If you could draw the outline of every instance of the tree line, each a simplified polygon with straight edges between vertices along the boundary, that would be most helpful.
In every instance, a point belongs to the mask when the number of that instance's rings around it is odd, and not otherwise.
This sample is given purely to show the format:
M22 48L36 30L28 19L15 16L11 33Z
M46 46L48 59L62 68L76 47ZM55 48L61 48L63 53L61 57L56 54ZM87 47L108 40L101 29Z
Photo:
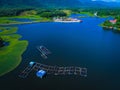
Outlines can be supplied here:
M32 10L32 8L1 8L0 11L0 17L9 16L17 16L21 13L25 11Z
M61 10L52 9L50 10L46 10L48 9L44 10L46 9L40 10L41 9L37 10L37 14L41 16L42 17L50 18L57 17L63 17L67 16L67 14Z
M21 13L27 11L34 10L38 13L36 14L39 15L42 17L50 18L53 17L59 16L60 17L67 16L67 14L61 10L51 9L45 9L37 8L39 9L29 8L1 8L0 11L0 17L9 16L17 16L21 14Z

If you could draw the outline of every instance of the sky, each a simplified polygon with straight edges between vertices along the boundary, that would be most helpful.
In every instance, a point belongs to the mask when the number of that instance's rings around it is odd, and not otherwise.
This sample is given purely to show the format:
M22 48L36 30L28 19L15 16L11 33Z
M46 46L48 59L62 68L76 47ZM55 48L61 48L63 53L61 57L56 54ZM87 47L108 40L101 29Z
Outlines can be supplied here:
M120 2L120 0L91 0L94 1L100 1L111 2Z

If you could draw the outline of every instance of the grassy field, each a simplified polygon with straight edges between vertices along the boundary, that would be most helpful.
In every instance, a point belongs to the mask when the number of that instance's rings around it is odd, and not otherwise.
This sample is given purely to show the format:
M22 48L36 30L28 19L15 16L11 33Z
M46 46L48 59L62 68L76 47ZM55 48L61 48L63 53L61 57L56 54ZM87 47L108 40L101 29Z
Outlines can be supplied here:
M80 14L85 14L90 16L94 16L95 15L89 12L80 12Z
M24 24L24 22L17 21L11 19L28 19L32 21L28 22L25 22L25 23L29 23L32 22L30 23L34 22L32 23L37 22L45 22L50 21L52 20L48 18L44 18L37 15L33 15L29 16L20 16L6 17L1 17L0 19L0 23L1 25L8 24L22 24L23 23Z
M7 46L3 46L5 47L0 48L0 76L1 76L13 70L20 64L21 60L21 56L26 49L26 48L28 44L28 42L24 40L18 40L22 37L20 35L16 34L15 34L17 30L17 28L11 27L0 27L0 30L2 30L2 32L0 32L0 36L2 37L5 42L9 42L9 45Z
M68 17L70 14L71 16L72 12L71 10L62 10L63 12L67 14Z

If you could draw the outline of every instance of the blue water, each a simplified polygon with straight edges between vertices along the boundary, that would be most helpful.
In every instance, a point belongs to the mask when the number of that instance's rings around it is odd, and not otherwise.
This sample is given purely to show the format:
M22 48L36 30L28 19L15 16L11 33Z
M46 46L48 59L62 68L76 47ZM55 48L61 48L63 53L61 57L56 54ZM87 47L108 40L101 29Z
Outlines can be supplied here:
M6 46L9 46L10 43L8 42L4 42L5 47Z
M111 31L106 31L102 29L103 28L98 25L100 24L108 18L102 18L89 17L85 18L80 18L84 21L81 23L53 23L55 22L47 23L41 23L33 24L21 25L17 26L19 27L18 33L22 35L24 40L28 40L29 41L29 45L26 52L23 55L23 59L21 64L17 69L12 72L1 78L2 84L5 84L0 87L5 89L3 90L7 90L8 87L13 89L22 90L52 90L50 89L57 90L109 90L120 90L119 84L120 82L120 71L119 73L120 65L120 41L119 43L120 38L120 34L118 33L114 33ZM55 76L49 75L45 78L41 80L41 79L37 78L34 73L26 79L21 79L17 77L18 73L25 68L30 61L36 61L42 63L51 65L68 66L74 66L87 67L88 69L88 76L87 78L76 76ZM39 53L36 48L36 46L43 45L47 47L52 53L53 54L49 55L47 60L42 59ZM12 79L12 83L11 85L11 81ZM6 85L7 87L3 86Z
M31 19L19 18L13 18L9 20L12 20L22 22L31 22L32 20Z

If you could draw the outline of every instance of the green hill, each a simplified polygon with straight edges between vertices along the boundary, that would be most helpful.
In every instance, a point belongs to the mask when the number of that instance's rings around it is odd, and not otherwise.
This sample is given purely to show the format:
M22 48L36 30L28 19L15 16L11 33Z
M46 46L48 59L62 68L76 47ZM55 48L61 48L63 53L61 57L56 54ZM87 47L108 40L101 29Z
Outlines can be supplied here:
M81 7L85 8L85 7L89 8L92 7L96 7L100 8L103 7L101 8L108 7L106 8L110 7L114 8L112 7L120 7L120 3L114 2L108 2L98 1L94 1L94 2L90 0L0 0L0 7L5 7L5 8L9 7L7 8L12 7L14 8L18 7L16 8L23 7L28 7L26 8L30 7L41 8L41 7L46 8L57 8L55 7L59 8L63 7L61 8L67 8L71 7L74 8L72 7L76 8Z
M4 8L10 7L14 7L12 8L19 7L78 7L80 4L81 3L77 0L0 0L0 7L6 7Z

